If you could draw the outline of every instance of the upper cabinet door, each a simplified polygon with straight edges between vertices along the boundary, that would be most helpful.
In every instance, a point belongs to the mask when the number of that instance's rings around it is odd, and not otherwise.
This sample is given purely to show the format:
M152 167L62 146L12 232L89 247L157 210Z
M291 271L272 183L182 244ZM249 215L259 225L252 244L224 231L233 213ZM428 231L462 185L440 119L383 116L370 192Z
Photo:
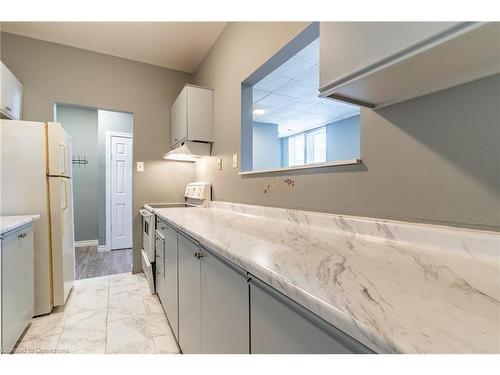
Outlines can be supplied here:
M186 85L181 92L171 107L171 146L174 146L183 141L190 141L213 142L213 90L196 86Z
M0 108L0 112L2 113L2 117L5 117L16 120L21 120L22 107L23 85L5 65L0 61L0 79L1 83Z
M362 23L322 22L320 28L320 96L348 102L371 108L379 108L490 76L500 72L500 55L497 50L500 40L500 23L466 22L455 23L443 22L438 23L428 22L394 23L388 22Z
M173 146L187 138L187 87L184 87L179 95L174 102L171 108L171 146Z
M188 139L194 141L213 142L213 90L199 87L187 86L188 100L187 99L188 111Z
M453 26L454 22L320 22L320 29L320 86L337 81L357 71L382 60L404 49L422 41Z

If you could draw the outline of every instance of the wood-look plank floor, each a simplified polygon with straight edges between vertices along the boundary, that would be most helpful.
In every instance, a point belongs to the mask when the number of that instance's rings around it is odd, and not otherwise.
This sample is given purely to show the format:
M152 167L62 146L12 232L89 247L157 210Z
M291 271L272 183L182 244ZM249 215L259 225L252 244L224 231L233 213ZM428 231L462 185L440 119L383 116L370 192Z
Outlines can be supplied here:
M122 273L131 272L132 262L132 249L124 249L101 252L97 252L97 246L75 247L75 273L76 279L84 279L110 275Z

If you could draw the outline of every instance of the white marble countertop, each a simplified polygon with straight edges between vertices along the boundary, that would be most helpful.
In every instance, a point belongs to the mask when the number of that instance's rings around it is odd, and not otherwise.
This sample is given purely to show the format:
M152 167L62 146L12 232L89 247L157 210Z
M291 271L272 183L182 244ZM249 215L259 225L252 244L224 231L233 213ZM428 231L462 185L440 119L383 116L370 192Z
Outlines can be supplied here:
M382 353L500 353L500 234L496 233L408 223L233 204L214 201L212 208L160 208L154 210L157 215L211 249L221 254L375 351Z
M32 222L39 219L40 215L16 215L14 216L0 216L0 235L16 229Z

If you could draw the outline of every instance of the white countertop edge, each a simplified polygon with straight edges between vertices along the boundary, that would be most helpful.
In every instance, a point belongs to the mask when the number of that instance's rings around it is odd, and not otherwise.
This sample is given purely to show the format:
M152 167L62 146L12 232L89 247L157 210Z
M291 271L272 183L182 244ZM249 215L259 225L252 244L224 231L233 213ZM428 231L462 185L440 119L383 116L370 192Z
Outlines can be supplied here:
M12 231L22 227L40 219L40 215L36 214L31 215L18 215L0 216L0 235L4 236L5 235Z

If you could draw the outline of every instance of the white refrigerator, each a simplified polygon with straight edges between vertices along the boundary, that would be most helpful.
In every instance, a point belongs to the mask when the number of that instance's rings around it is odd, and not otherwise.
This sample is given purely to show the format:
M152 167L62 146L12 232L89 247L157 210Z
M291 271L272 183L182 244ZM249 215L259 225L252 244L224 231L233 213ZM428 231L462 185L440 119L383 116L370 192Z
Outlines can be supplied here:
M40 214L40 220L35 222L35 316L50 313L53 307L64 305L72 287L75 275L74 236L73 202L72 193L72 156L71 137L59 123L51 122L47 123L9 120L0 120L0 181L0 215Z

